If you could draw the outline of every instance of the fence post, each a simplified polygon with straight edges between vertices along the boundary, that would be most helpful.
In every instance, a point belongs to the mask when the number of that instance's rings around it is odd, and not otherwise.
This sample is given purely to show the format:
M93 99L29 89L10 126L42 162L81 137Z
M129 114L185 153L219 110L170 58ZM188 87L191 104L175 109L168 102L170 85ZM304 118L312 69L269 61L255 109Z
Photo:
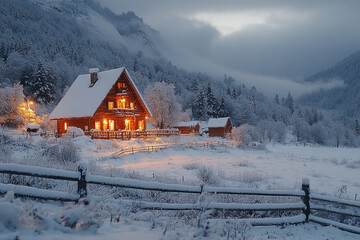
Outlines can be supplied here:
M87 184L86 180L87 168L86 163L82 162L78 165L78 170L80 174L80 176L78 182L78 189L77 191L80 196L80 198L83 198L87 196Z
M306 217L305 222L308 222L309 220L309 216L311 211L310 208L310 192L309 179L307 178L303 178L302 181L302 190L304 191L305 195L302 199L305 206L305 209L303 211Z

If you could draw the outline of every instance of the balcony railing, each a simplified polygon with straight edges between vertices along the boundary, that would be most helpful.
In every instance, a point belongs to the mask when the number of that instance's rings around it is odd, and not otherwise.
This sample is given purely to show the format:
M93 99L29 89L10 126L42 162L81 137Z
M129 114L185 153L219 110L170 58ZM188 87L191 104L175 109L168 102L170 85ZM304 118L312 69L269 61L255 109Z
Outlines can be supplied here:
M114 116L122 117L133 116L137 115L136 113L136 109L124 108L114 108L113 110Z

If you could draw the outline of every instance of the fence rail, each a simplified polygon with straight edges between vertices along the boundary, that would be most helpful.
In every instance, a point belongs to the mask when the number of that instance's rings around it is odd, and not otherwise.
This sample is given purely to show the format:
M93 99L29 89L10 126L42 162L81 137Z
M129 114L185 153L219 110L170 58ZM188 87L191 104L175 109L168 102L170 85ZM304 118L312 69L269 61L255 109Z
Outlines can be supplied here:
M68 201L76 202L81 198L87 197L88 193L87 188L87 184L93 184L116 187L155 191L200 194L206 193L219 194L254 195L267 196L284 196L299 197L302 201L293 203L241 204L243 203L225 203L213 202L206 204L199 202L192 204L159 203L153 202L140 202L140 208L150 210L193 210L202 211L205 209L213 209L229 211L302 211L302 214L290 217L255 219L247 219L245 220L254 225L268 225L291 224L311 221L317 223L325 225L331 225L343 230L354 233L360 234L360 227L349 225L313 215L314 211L323 211L338 214L342 216L360 217L360 202L341 199L314 194L310 194L310 188L308 180L304 179L301 190L271 190L249 189L217 187L203 186L191 186L176 184L168 184L156 182L150 182L138 180L90 175L87 171L85 164L80 164L77 171L69 171L13 164L0 164L0 173L12 175L20 175L61 180L73 181L77 182L77 193L68 193L17 185L0 183L0 194L4 194L9 191L13 191L16 197L20 197L40 199L45 200ZM356 210L342 209L328 206L321 203L324 202L348 207L357 208Z
M179 135L179 130L177 129L155 129L155 130L133 131L126 130L116 131L112 131L108 130L106 131L98 130L87 132L91 137L93 139L122 139L122 140L134 138L158 137L165 136L170 136Z
M150 152L159 150L172 147L181 147L179 146L188 147L205 147L203 148L214 146L220 146L224 145L229 144L229 142L223 141L208 141L204 142L194 142L179 144L163 144L147 146L137 147L133 147L121 148L121 150L114 152L113 155L117 155L132 154L139 152Z

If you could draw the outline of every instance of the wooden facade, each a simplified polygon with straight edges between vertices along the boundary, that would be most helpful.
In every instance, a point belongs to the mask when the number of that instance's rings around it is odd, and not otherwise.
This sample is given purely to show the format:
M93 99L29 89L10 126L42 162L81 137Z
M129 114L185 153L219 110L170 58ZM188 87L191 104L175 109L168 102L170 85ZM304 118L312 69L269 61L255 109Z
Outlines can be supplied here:
M72 117L53 119L57 121L57 130L60 135L67 132L68 127L78 127L85 131L98 130L104 131L105 130L114 131L127 130L131 131L140 130L146 130L146 119L152 116L147 107L133 82L131 80L126 71L123 71L118 79L114 79L114 83L104 99L100 102L98 107L93 116L87 117ZM93 84L100 84L101 78Z
M208 127L209 135L209 137L225 137L229 134L231 134L232 126L230 118L228 118L228 119L224 125L225 126L216 126Z
M182 122L178 123L175 127L176 128L179 130L180 134L199 134L200 129L200 125L198 121L193 121L191 122Z

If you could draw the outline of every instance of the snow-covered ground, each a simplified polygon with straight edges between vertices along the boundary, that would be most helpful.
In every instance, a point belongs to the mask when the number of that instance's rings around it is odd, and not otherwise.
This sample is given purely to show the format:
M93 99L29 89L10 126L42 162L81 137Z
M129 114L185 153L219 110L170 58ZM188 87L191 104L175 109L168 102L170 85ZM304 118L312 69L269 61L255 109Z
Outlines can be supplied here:
M215 174L210 184L220 186L244 187L266 189L299 189L302 178L306 177L310 179L310 185L313 192L354 200L360 193L359 173L360 165L360 149L319 147L273 144L269 144L265 147L241 148L230 146L219 146L215 144L209 148L199 147L185 147L181 146L152 152L143 152L121 156L114 155L120 148L147 146L168 143L206 142L209 138L186 136L154 139L145 141L139 140L122 141L118 140L93 140L84 136L70 139L79 151L81 160L87 161L89 165L96 166L106 172L108 169L130 173L142 179L174 183L197 185L202 183L198 171L205 168ZM197 232L196 223L196 218L186 221L171 214L161 214L157 212L131 211L131 205L127 205L122 202L108 203L113 198L102 189L96 193L105 193L100 202L95 202L98 210L95 214L89 213L84 217L91 220L98 219L100 213L101 224L97 230L76 230L62 231L61 226L65 215L74 217L81 212L80 207L66 207L53 203L31 203L18 200L9 202L18 208L17 212L29 212L29 209L36 209L45 216L48 222L42 231L34 231L34 225L32 221L20 215L20 220L27 223L22 226L9 231L1 225L4 221L4 216L0 212L0 239L15 239L17 235L21 239L129 239L193 239ZM220 222L210 226L209 239L359 239L358 235L347 233L332 227L324 227L313 223L282 227L253 227L242 223L235 219L224 225ZM43 162L35 162L39 157L44 155L44 149L48 148L46 144L56 144L56 139L45 140L38 136L34 136L28 139L21 135L13 133L16 142L11 145L12 158L6 159L19 163L33 165L50 165ZM119 214L119 222L111 221L110 214ZM76 164L69 164L62 168L75 170ZM0 208L6 206L1 204L9 200L0 199ZM58 189L67 189L68 186L59 186ZM28 215L34 218L34 213ZM221 231L228 231L227 235Z
M340 196L354 200L356 195L360 197L360 179L359 175L360 167L360 148L340 148L303 146L275 144L268 144L264 150L256 150L217 146L208 148L195 148L181 147L165 149L155 152L146 152L127 155L118 157L111 155L118 147L145 146L163 142L164 141L144 142L137 140L126 142L100 140L85 142L83 138L75 140L82 149L82 156L86 159L92 159L94 150L99 158L96 164L104 168L119 168L130 171L134 171L148 177L156 175L195 183L199 181L196 170L203 165L215 170L221 179L218 185L249 187L284 189L299 189L303 177L309 178L312 191L323 194ZM204 141L202 138L184 137L177 142Z

